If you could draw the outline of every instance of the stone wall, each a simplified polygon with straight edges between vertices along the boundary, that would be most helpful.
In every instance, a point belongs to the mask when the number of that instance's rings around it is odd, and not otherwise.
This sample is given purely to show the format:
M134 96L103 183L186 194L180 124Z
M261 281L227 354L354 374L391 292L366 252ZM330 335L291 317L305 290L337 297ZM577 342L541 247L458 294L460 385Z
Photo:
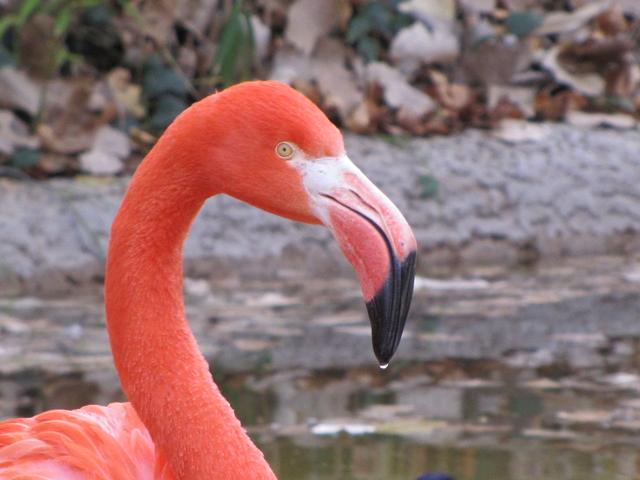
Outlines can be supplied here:
M421 250L421 268L442 264L530 262L539 258L600 253L626 253L640 251L640 135L639 131L585 130L553 124L546 140L509 146L485 132L469 131L455 137L415 139L397 146L377 138L347 136L347 148L352 159L381 187L405 214L414 228ZM63 290L101 277L109 225L129 179L84 179L61 179L38 183L0 179L0 292L6 294L27 290ZM186 264L190 274L210 272L222 275L233 270L267 276L286 273L287 268L306 268L320 273L327 270L349 270L327 232L319 227L296 224L256 210L224 196L210 200L196 221L185 249ZM438 186L436 197L424 198L423 176L435 178Z

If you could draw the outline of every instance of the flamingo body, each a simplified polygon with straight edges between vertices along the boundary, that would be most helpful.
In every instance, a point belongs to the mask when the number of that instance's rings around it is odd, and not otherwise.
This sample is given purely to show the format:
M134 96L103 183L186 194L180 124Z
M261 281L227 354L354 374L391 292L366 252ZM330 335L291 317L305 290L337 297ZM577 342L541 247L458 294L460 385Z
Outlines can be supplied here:
M107 406L90 405L76 410L51 410L30 418L13 419L0 423L0 479L5 480L112 480L125 479L148 480L174 480L168 464L158 453L146 428L131 405L127 403L112 403Z

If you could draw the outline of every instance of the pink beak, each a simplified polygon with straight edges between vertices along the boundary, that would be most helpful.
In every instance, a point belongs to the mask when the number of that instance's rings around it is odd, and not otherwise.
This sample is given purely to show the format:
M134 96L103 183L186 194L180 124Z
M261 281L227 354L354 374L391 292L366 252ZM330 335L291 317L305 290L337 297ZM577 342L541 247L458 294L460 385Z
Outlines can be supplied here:
M398 348L411 302L416 262L416 240L406 220L394 204L370 181L355 167L341 173L341 178L329 192L318 192L328 201L325 205L325 223L332 232L345 256L354 268L359 279L371 323L373 350L381 366L385 368Z

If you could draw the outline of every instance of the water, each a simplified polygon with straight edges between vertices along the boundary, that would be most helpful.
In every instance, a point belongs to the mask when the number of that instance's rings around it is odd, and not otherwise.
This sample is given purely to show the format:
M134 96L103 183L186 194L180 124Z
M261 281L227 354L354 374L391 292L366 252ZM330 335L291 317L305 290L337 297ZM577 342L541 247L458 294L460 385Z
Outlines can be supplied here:
M608 480L640 478L640 297L631 273L639 267L638 259L605 258L564 262L516 273L490 269L448 273L473 281L418 281L415 302L398 355L387 369L380 369L372 355L366 318L356 284L350 279L282 279L277 282L187 282L187 311L198 341L212 363L213 375L248 431L264 452L280 480L326 479L411 480L426 472L444 472L460 480ZM29 416L44 410L123 400L109 354L98 290L61 298L0 299L0 417Z

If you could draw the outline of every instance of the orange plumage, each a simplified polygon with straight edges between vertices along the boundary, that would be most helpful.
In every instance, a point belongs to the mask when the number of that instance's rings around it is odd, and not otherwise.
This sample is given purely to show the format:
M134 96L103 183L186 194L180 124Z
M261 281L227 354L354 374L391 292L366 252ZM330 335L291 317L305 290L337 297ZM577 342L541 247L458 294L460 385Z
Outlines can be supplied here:
M29 418L14 419L0 423L0 479L40 480L44 479L111 480L115 479L174 480L166 462L158 455L148 432L129 403L112 403L106 407L91 405L74 411L54 410Z
M325 224L339 241L339 245L358 273L372 323L374 349L381 363L387 363L397 348L411 298L416 244L408 224L397 209L346 157L340 132L312 102L286 85L274 82L247 82L206 98L182 113L162 136L135 173L111 229L105 281L106 320L112 352L123 389L131 403L91 406L72 411L53 410L28 419L8 420L0 424L0 480L126 480L130 479L199 480L272 480L276 478L261 453L251 441L214 383L186 320L182 295L182 246L192 222L206 199L217 194L227 194L270 212L299 221ZM283 158L276 147L284 141L293 155Z

